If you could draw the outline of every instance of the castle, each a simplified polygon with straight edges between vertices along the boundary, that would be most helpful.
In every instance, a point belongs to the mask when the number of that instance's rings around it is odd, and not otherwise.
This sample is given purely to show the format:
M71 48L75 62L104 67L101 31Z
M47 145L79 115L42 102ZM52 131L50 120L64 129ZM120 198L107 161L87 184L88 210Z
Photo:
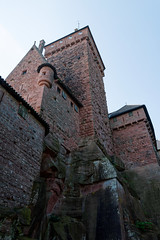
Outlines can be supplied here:
M29 51L5 80L0 79L1 165L2 169L1 180L1 194L0 203L2 207L2 224L4 230L0 228L1 240L14 235L14 239L79 239L94 240L140 239L160 239L158 230L152 233L141 234L139 227L136 222L150 222L145 219L152 220L154 225L160 226L160 210L158 206L160 181L158 180L160 173L159 164L159 157L153 125L145 105L127 105L115 112L108 114L107 104L105 94L103 80L105 67L90 30L87 26L45 46L44 40L40 41L39 48L34 44ZM151 200L153 204L152 211L146 209L148 205L146 198L150 192L154 193L155 203L152 195ZM25 219L24 212L28 214L30 221ZM21 229L13 232L13 214L15 229ZM143 193L138 188L142 183ZM141 184L137 184L136 180L140 178ZM147 180L144 188L143 177Z

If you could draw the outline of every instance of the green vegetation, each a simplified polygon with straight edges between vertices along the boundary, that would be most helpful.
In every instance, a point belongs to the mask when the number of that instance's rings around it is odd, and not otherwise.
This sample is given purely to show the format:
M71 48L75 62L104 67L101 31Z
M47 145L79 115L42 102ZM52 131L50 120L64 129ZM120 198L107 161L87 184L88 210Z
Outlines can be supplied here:
M143 222L139 221L136 221L136 227L144 231L151 230L153 229L153 223L151 222L146 222L148 221Z

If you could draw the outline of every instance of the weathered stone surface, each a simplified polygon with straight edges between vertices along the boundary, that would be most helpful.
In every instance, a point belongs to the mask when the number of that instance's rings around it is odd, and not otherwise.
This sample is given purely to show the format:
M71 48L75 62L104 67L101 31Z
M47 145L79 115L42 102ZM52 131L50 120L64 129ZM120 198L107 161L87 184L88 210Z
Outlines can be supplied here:
M22 236L24 236L24 232L27 230L31 220L31 212L30 208L26 206L27 207L21 208L14 208L16 209L10 208L1 208L0 211L0 240L5 240L22 239Z
M91 192L89 193L85 196L83 206L84 204L83 216L84 222L87 229L87 239L90 240L96 239L97 240L104 240L109 239L116 240L125 239L125 236L123 230L123 222L121 218L120 217L119 200L118 189L118 183L116 179L111 179L113 180L104 181L102 187L98 190L95 192Z
M110 160L111 162L117 170L122 171L126 170L125 169L125 165L120 158L116 157L117 156L114 156L110 157Z
M51 150L53 153L53 154L57 155L60 149L60 145L58 139L51 133L50 133L45 137L44 142L47 148Z
M149 235L151 240L152 239L157 239L156 236L160 234L160 231L157 229L160 229L160 214L159 216L160 208L159 204L160 200L160 191L159 193L160 185L160 168L158 164L150 164L150 165L142 167L138 167L134 169L125 171L123 174L124 177L129 191L132 195L133 196L126 194L127 201L128 203L125 207L127 206L130 212L130 220L127 222L131 222L131 217L135 224L136 226L136 221L145 222L151 222L152 225L153 223L153 234L149 234L149 232L146 228L146 234L141 238L139 239L149 239Z
M81 197L71 197L67 196L67 197L62 196L57 203L53 211L54 214L59 215L67 215L74 218L81 218L82 216L82 208L83 198Z
M89 184L107 179L114 178L117 176L115 168L113 166L98 146L95 141L90 141L87 146L82 147L81 149L72 153L71 158L71 175L73 175L73 180L75 183L84 184Z
M81 184L90 184L95 182L104 180L112 178L115 178L117 175L115 170L113 166L107 158L103 158L103 159L91 162L87 161L85 165L84 162L80 162L78 165L78 166L73 167L74 169L76 182L80 183Z
M85 239L85 228L82 222L78 221L77 219L66 216L65 215L58 217L56 215L52 214L49 219L48 227L47 231L45 235L45 239L49 239L66 240L81 240Z
M8 207L22 207L28 204L29 202L31 192L33 183L40 171L41 158L43 151L43 139L45 135L45 128L31 113L27 111L27 115L26 120L18 114L19 102L13 97L3 88L4 94L2 101L0 103L0 161L1 169L0 180L1 184L0 191L0 205Z

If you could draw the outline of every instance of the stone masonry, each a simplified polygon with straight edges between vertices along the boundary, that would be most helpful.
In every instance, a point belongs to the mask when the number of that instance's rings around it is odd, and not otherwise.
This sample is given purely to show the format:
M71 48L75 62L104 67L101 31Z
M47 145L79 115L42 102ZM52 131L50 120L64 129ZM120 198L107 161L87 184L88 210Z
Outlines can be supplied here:
M0 78L0 152L1 168L0 221L0 239L45 240L158 240L160 235L159 227L160 223L159 193L160 185L159 177L160 171L157 161L159 159L153 126L145 105L127 105L115 112L108 115L108 112L103 80L105 67L90 30L87 26L47 45L42 39L38 48L34 44L25 56L5 80ZM143 233L141 226L146 229ZM149 198L153 204L148 202ZM45 48L44 56L42 53Z
M133 168L139 166L143 166L152 163L157 163L158 160L155 137L153 127L146 108L144 105L134 106L129 106L127 105L118 111L114 113L110 114L110 120L111 126L113 133L113 139L115 150L115 154L121 159L122 159L125 164L127 169Z
M45 56L49 62L55 66L58 75L61 79L67 86L71 88L73 93L80 102L82 103L83 107L80 112L80 137L92 136L98 138L104 146L109 155L113 154L112 140L111 135L108 116L108 112L107 108L103 82L104 70L105 68L97 48L90 31L88 27L85 28L71 34L59 40L45 46Z
M43 150L43 141L45 134L45 128L44 123L39 122L29 111L33 111L27 104L23 105L24 100L11 88L2 80L0 81L5 86L0 88L0 130L1 134L0 145L1 155L0 153L1 165L1 193L0 204L4 206L11 207L18 205L19 206L23 206L29 204L29 201L32 189L33 183L38 175L39 176L41 161L41 157ZM18 100L15 99L10 93L10 92L16 96ZM39 118L37 114L36 117Z

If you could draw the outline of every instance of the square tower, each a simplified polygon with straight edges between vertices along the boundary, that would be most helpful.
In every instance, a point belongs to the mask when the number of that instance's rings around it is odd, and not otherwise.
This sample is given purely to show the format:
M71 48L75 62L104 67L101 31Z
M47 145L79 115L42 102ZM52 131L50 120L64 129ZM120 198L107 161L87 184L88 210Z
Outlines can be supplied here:
M85 27L70 34L64 37L45 46L45 57L49 63L50 63L57 69L57 74L60 78L63 83L70 88L77 99L81 102L83 106L80 111L80 137L92 137L97 138L106 149L108 154L112 155L112 140L108 117L108 112L105 95L103 79L105 67L102 60L92 35L88 26Z

